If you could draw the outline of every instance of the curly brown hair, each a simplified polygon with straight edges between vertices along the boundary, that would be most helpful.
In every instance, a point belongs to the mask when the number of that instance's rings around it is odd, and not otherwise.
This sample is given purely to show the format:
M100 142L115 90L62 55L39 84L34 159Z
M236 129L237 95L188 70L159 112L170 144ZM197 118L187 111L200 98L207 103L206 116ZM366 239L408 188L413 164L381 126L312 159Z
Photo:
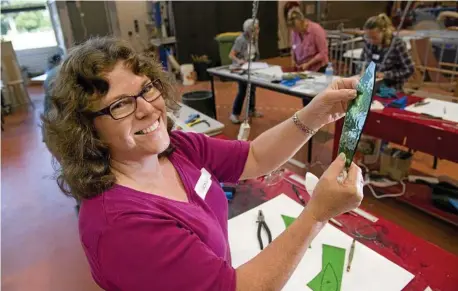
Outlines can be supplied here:
M168 111L174 111L178 108L175 99L176 94L168 74L164 72L161 65L152 54L136 52L128 43L121 40L109 37L91 39L73 49L63 63L52 85L51 107L48 113L42 115L44 141L54 157L57 184L64 193L79 200L96 196L112 187L115 182L115 177L110 168L110 155L108 147L100 140L94 126L90 112L94 110L95 101L106 95L109 89L109 84L105 77L108 72L112 71L115 65L121 61L137 75L143 75L152 80L159 79L163 86L162 94ZM174 150L171 144L166 151L160 154L160 157L166 156ZM174 123L169 119L167 129L169 133Z

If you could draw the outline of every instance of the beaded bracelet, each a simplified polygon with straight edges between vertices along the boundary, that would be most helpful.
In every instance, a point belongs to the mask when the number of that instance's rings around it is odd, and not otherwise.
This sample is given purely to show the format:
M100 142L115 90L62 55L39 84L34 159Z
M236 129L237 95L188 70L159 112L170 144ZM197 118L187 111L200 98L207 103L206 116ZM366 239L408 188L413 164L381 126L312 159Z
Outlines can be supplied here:
M295 125L302 131L307 134L313 135L316 134L317 131L315 131L311 129L301 122L298 117L297 112L293 115L292 119Z

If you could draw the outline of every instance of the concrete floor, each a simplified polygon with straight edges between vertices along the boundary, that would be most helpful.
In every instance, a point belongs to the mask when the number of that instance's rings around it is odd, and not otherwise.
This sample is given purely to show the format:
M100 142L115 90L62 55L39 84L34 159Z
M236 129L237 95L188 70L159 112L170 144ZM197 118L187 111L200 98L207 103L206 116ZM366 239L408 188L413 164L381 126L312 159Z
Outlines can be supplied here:
M93 281L79 241L77 229L77 219L74 208L75 202L61 193L52 177L51 157L41 139L39 115L42 111L43 93L41 87L31 87L30 92L36 106L35 111L22 111L6 117L5 130L2 134L1 147L2 233L2 290L9 291L29 290L38 291L83 291L100 290ZM457 229L393 200L378 200L366 195L363 206L377 215L391 220L415 234L428 240L451 252L458 254ZM289 117L301 107L301 101L297 98L260 89L257 92L258 110L264 113L266 117L252 121L251 139ZM216 93L219 119L227 125L223 133L232 138L236 137L239 127L229 123L227 119L237 88L236 84L229 82L216 82ZM436 175L447 175L458 180L458 164L446 161L440 161L437 171L431 168L433 157L416 152L412 167L425 173ZM333 126L328 126L315 137L313 159L328 164L331 159L331 147L333 135ZM210 84L205 82L189 87L180 87L181 93L191 90L200 89L210 90ZM306 153L304 149L295 157L302 161L306 161ZM321 172L321 167L312 167L312 172Z

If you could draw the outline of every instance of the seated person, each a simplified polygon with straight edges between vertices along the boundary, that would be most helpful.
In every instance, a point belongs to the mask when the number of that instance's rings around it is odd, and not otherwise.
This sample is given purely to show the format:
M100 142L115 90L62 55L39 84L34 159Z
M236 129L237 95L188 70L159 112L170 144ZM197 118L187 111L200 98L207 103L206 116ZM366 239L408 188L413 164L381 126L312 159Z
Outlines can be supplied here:
M360 58L364 62L363 69L370 61L374 61L377 65L377 78L382 79L386 86L402 91L403 85L414 72L414 65L404 42L401 38L394 38L394 28L390 20L386 14L382 14L372 17L367 20L364 26L365 36L365 44Z
M253 31L253 19L247 19L243 25L243 33L236 39L229 55L232 60L233 64L242 65L250 59L254 61L259 59L259 50L257 40L259 33L259 22L256 18ZM239 118L242 110L243 104L246 98L247 83L238 81L238 92L234 100L232 112L230 119L232 123L237 124L241 123ZM252 117L262 117L263 115L255 110L255 86L251 85L250 99L249 104L249 115ZM249 55L249 46L250 38L252 42L250 58Z
M304 17L303 13L300 10L298 2L288 2L285 6L284 11L284 15L288 26L291 30L291 48L292 66L304 71L306 70L311 71L324 73L329 60L328 55L328 49L326 35L326 31L318 24ZM305 106L310 101L307 99L303 99L303 105Z

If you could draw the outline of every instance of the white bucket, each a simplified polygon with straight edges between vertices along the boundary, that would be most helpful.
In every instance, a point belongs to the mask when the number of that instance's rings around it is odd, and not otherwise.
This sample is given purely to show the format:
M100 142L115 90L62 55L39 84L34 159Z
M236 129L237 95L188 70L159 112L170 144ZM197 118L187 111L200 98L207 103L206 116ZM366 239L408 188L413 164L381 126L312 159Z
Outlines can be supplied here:
M191 85L195 84L194 72L194 68L193 64L185 64L180 66L181 76L183 81L183 85Z

